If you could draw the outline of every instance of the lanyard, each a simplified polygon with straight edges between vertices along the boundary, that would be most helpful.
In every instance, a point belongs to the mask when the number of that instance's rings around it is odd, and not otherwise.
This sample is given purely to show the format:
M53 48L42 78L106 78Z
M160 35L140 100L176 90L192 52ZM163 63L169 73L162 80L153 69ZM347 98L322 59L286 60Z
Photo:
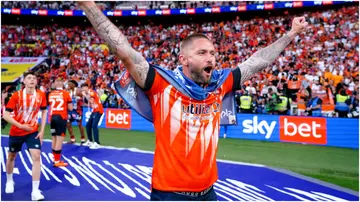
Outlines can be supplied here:
M27 99L26 89L24 89L23 92L23 111L24 109L23 118L25 123L28 122L28 121L33 110L36 98L36 89L34 89L34 92L31 97L31 100L29 108L27 110L27 101L26 97Z
M74 88L74 90L70 90L70 93L72 99L76 94L76 92L77 88Z

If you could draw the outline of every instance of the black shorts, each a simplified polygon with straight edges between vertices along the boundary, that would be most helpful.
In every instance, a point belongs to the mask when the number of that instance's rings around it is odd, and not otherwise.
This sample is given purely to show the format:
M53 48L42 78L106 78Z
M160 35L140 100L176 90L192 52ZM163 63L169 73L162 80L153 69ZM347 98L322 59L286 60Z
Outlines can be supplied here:
M9 151L12 152L17 152L21 151L23 143L26 143L28 149L37 149L41 150L41 145L40 140L39 138L35 139L35 138L38 134L38 132L36 132L23 136L9 136Z
M162 191L152 188L150 199L152 201L217 201L217 195L213 187L211 187L201 192L178 192Z
M51 118L50 126L51 128L51 135L54 136L65 136L66 132L67 120L63 119L60 115L53 115Z

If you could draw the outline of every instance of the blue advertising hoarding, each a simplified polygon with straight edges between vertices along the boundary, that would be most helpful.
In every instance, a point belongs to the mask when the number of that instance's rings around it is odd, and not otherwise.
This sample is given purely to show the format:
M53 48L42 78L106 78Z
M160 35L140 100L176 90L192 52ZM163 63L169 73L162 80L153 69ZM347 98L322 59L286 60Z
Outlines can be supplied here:
M234 126L222 127L220 133L223 137L225 133L227 138L235 138L255 140L279 142L290 142L308 144L352 148L359 148L359 119L339 118L323 118L311 117L289 116L267 115L245 114L237 114L238 121L238 125Z
M137 10L106 10L102 12L107 16L113 16L117 17L124 16L147 16L188 15L198 14L217 13L241 12L262 10L266 10L292 8L310 7L326 5L332 5L349 3L356 2L351 0L349 1L303 1L283 2L260 4L245 5L235 6L226 6L204 7L197 8L177 9L159 9ZM85 16L85 12L81 10L59 10L31 9L4 8L3 8L1 8L1 13L4 14L23 15L46 16Z
M328 146L351 148L359 148L359 120L357 119L311 117L291 116L266 115L248 114L237 114L238 124L230 126L222 126L220 129L220 137L234 138L276 142L287 142ZM113 109L105 108L104 113L100 120L99 125L100 128L112 128L126 130L132 130L154 132L153 124L145 119L134 111L126 109ZM83 120L82 124L85 126L90 116L91 112L88 108L83 108ZM76 121L71 124L76 127Z

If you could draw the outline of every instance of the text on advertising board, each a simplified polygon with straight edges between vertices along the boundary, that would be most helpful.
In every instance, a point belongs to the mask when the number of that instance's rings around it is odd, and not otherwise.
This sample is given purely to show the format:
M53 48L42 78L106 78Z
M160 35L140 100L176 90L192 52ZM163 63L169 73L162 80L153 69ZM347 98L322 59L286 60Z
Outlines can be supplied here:
M291 142L305 143L314 144L327 144L326 118L303 117L285 116L280 116L280 141Z
M259 117L254 115L252 119L249 119L243 120L242 125L243 129L243 133L258 134L265 135L265 138L268 139L270 138L273 132L276 125L276 121L271 121L270 125L266 120L259 120Z
M125 129L130 129L131 127L131 110L117 109L107 109L106 112L106 127L112 128Z

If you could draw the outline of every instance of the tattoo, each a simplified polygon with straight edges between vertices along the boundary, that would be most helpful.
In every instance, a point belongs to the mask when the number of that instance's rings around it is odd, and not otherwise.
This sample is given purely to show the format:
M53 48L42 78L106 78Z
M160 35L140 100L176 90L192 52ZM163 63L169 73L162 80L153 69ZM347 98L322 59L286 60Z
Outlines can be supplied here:
M149 69L149 65L145 58L139 52L135 51L129 51L128 54L132 60L135 65L136 72L138 73L139 79L140 80L142 81L141 87L144 87L147 76ZM138 85L140 85L139 83Z
M292 40L288 35L285 35L270 45L256 52L248 59L240 65L241 75L241 83L243 83L256 73L260 72L273 62L280 54L285 48Z
M135 64L136 69L139 77L140 77L140 80L144 82L144 85L148 74L149 69L149 65L145 58L138 52L135 52L134 50L134 56L132 57ZM143 85L142 87L144 87Z
M84 11L87 17L100 37L106 42L111 52L117 55L123 62L130 57L133 64L129 63L126 66L127 69L130 69L134 67L137 71L129 71L132 72L137 72L139 75L132 75L139 86L143 87L147 76L147 73L149 69L149 65L144 57L138 52L133 49L129 43L126 38L120 31L102 12L95 4L90 6L84 6Z

